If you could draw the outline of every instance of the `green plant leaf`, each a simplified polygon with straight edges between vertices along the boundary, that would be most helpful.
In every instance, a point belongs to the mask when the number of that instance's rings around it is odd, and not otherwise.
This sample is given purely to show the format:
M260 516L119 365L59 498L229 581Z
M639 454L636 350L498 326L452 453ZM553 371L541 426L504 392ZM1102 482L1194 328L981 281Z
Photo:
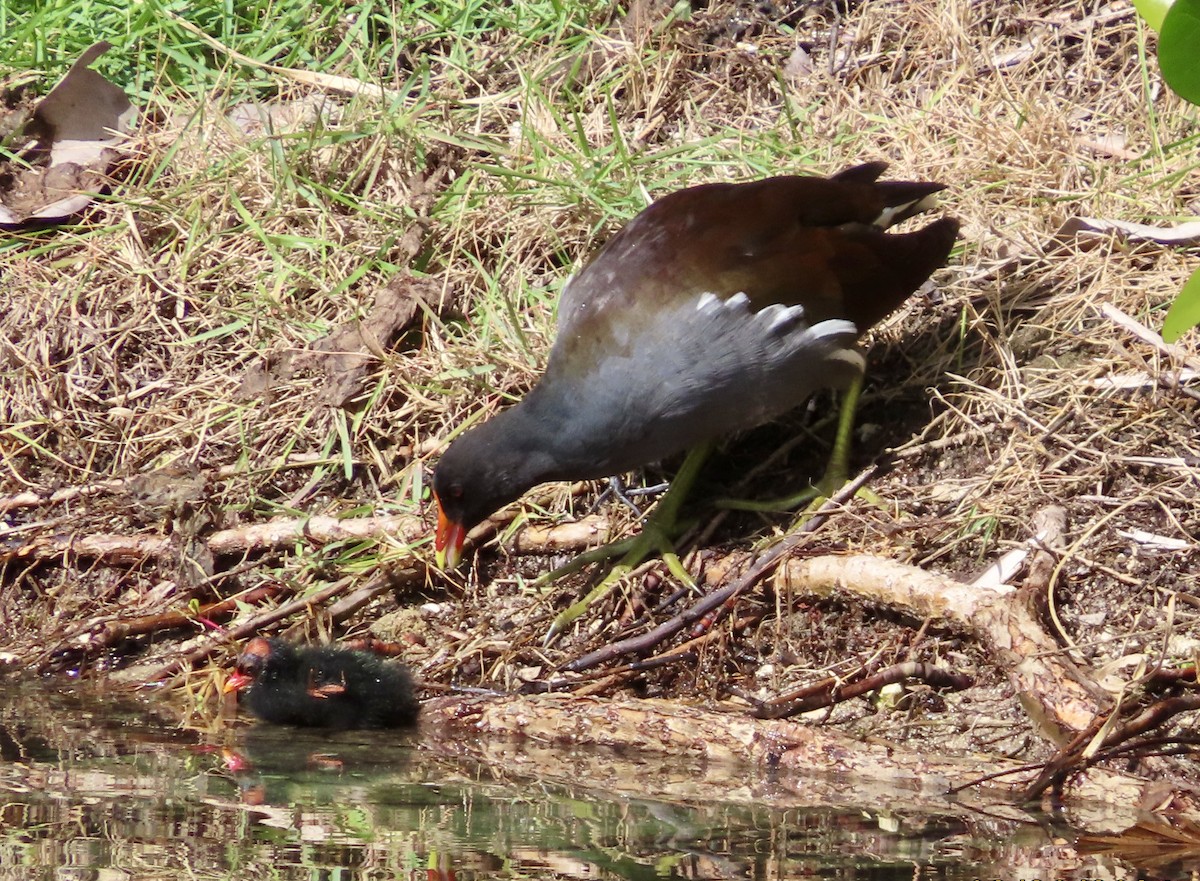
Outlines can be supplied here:
M1152 29L1161 32L1165 15L1172 4L1172 0L1134 0L1134 6L1137 11Z
M1186 331L1200 324L1200 269L1198 269L1184 285L1169 309L1164 321L1162 335L1165 342L1172 343L1179 339Z
M1200 104L1200 0L1176 0L1165 15L1161 30L1158 50L1160 66L1164 79L1170 88L1186 100L1194 104Z

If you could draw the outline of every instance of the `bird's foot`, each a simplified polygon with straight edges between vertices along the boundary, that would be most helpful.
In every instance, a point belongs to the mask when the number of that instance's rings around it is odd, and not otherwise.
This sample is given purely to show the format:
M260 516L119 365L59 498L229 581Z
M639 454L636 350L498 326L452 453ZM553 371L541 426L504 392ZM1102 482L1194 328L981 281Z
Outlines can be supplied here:
M553 621L544 639L544 644L550 643L594 604L609 594L622 579L655 553L661 556L671 573L690 590L696 590L695 582L684 568L674 548L673 539L684 532L692 524L679 521L680 508L710 450L710 445L705 443L690 450L670 487L647 518L643 522L642 531L636 536L587 552L569 563L539 578L535 583L536 588L543 586L590 563L620 557L618 561L585 597L561 612Z
M581 570L590 564L618 558L631 552L638 540L639 536L632 536L625 539L611 542L580 554L569 562L540 576L533 582L532 586L535 590L539 590L557 581L563 577Z
M716 502L717 507L735 510L766 512L794 511L803 507L797 525L802 525L811 515L848 482L850 448L856 410L862 389L862 375L857 375L845 391L839 410L838 422L833 447L823 477L813 485L794 495L761 502L737 499L721 499ZM855 495L884 510L889 507L879 496L868 488L862 486Z
M652 515L638 535L628 539L612 543L584 554L566 565L538 579L538 583L547 583L568 572L576 571L588 563L623 555L587 595L559 613L552 622L543 641L547 646L594 604L608 595L628 574L636 569L648 558L655 554L660 555L671 574L690 590L697 589L694 581L675 552L670 536L678 532L675 522L665 527Z
M827 474L814 486L794 497L795 504L785 510L795 510L801 508L791 528L795 529L801 527L811 519L823 505L839 491L848 481L843 473ZM890 506L876 493L867 486L862 486L854 494L854 498L860 498L884 512L890 510Z
M831 469L816 483L801 491L792 495L763 501L726 498L717 500L714 506L725 509L758 512L783 512L800 510L800 523L806 519L846 484L848 480L844 471ZM889 506L881 497L868 487L862 487L855 493L855 497L861 498L882 510L889 510Z

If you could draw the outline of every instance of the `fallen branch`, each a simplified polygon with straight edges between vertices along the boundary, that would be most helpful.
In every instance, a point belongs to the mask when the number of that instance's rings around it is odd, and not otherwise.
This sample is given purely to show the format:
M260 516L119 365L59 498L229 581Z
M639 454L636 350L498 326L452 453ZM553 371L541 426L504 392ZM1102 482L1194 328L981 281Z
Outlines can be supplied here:
M424 578L426 570L422 567L401 567L389 567L385 577L372 578L366 584L339 600L328 608L327 614L331 623L339 623L345 620L380 595L401 586L416 583Z
M769 769L771 790L802 790L810 806L818 789L822 802L861 805L875 793L893 808L898 804L920 804L949 812L961 811L964 800L979 805L1016 801L1040 769L999 757L931 755L921 740L916 747L847 735L834 728L807 725L787 720L755 720L740 712L724 713L665 700L600 700L557 693L524 697L442 697L424 703L422 721L427 748L437 750L440 742L460 757L467 755L513 773L528 773L532 755L545 746L547 761L553 764L555 753L572 757L563 771L575 785L588 785L593 778L579 762L580 752L560 747L607 746L596 771L598 785L614 786L611 763L622 755L636 756L639 767L656 756L670 756L674 762L701 760L706 766ZM1100 768L1089 768L1064 781L1062 799L1082 826L1090 816L1112 828L1137 822L1141 805L1161 803L1169 794L1163 780L1142 779ZM1171 804L1177 815L1200 821L1200 809L1185 790ZM978 785L951 800L946 794L954 788L971 784L981 777L982 764L1004 776ZM536 762L540 780L552 779L551 766ZM645 780L635 772L633 779L644 796ZM837 781L832 787L821 789L824 780Z
M606 516L592 515L577 520L545 526L527 526L516 533L508 544L509 550L516 554L546 554L579 551L602 545L609 540L612 525Z
M953 672L932 664L904 661L869 675L864 671L858 674L860 678L840 679L829 677L817 683L809 685L769 702L761 702L753 714L756 719L782 719L840 703L906 680L922 681L934 688L960 690L970 687L974 681L970 676Z
M146 675L143 681L150 683L161 681L206 659L213 654L255 633L269 625L297 613L323 604L345 592L350 586L358 581L358 575L341 579L316 592L302 596L290 602L251 618L234 628L225 632ZM379 573L360 589L365 591L390 589L397 584L391 573Z
M1048 789L1060 790L1069 776L1094 766L1098 763L1127 753L1138 748L1136 738L1162 725L1179 714L1200 709L1200 695L1193 694L1165 699L1157 702L1123 724L1111 725L1111 730L1097 745L1094 740L1112 721L1097 718L1091 727L1079 735L1047 764L1039 776L1028 788L1026 794L1028 799L1037 799ZM1170 738L1152 738L1155 749L1171 742Z
M384 517L344 518L325 516L280 519L215 532L201 539L211 554L218 555L241 555L303 543L322 545L338 542L369 539L399 540L402 544L415 545L428 536L430 527L417 515L405 514ZM165 559L174 555L174 545L171 537L128 535L84 535L59 533L37 536L8 553L18 558L51 559L65 556L100 559L110 563L134 564L150 559Z
M95 650L109 647L124 639L199 624L202 619L212 622L224 620L236 613L240 604L253 605L278 595L286 589L286 585L276 582L257 587L237 596L199 607L194 613L190 611L174 611L124 620L109 621L103 625L94 640L87 646L88 650Z
M881 605L902 608L917 617L933 619L933 626L953 626L973 633L995 653L998 666L1008 671L1017 695L1043 735L1060 744L1088 725L1098 712L1102 691L1063 657L1060 648L1045 632L1024 592L1001 594L964 585L949 578L886 559L856 555L830 556L790 561L773 577L775 590L821 596L840 594L853 595Z

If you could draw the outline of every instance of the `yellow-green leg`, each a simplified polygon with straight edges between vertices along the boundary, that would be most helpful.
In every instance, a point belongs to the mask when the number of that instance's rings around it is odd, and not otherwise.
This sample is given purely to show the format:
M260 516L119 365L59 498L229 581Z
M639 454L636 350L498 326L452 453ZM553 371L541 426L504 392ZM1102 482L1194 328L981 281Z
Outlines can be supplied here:
M833 447L823 476L816 484L792 496L764 501L733 499L722 499L715 502L718 507L735 510L758 511L789 511L801 506L823 501L831 496L847 482L849 471L849 456L858 404L863 386L863 374L858 374L843 393ZM881 504L881 499L865 488L858 492L874 504Z
M654 553L661 556L672 574L690 589L695 587L694 581L686 571L674 550L672 540L679 531L679 511L712 448L711 443L704 443L690 450L666 493L644 522L640 533L628 539L612 543L581 555L569 563L542 576L535 583L535 587L547 584L590 563L613 558L623 554L620 559L598 584L584 597L560 613L553 621L544 640L548 643L588 610L591 605L606 596L625 575Z

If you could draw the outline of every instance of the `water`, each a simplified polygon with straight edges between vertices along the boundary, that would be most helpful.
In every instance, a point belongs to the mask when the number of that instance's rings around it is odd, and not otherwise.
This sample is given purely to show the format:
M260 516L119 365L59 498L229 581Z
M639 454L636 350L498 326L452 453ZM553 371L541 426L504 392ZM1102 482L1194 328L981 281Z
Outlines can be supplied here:
M308 881L366 881L370 879L793 879L1050 879L1187 877L1182 860L1140 868L1106 856L1078 856L1068 834L1046 822L896 811L783 808L732 797L729 802L677 803L621 795L591 787L538 782L538 756L529 755L520 775L454 756L454 744L431 744L428 735L367 732L331 734L261 726L188 730L160 703L55 688L44 683L0 684L0 881L114 881L118 879L304 879ZM681 763L678 774L683 782L702 772Z

